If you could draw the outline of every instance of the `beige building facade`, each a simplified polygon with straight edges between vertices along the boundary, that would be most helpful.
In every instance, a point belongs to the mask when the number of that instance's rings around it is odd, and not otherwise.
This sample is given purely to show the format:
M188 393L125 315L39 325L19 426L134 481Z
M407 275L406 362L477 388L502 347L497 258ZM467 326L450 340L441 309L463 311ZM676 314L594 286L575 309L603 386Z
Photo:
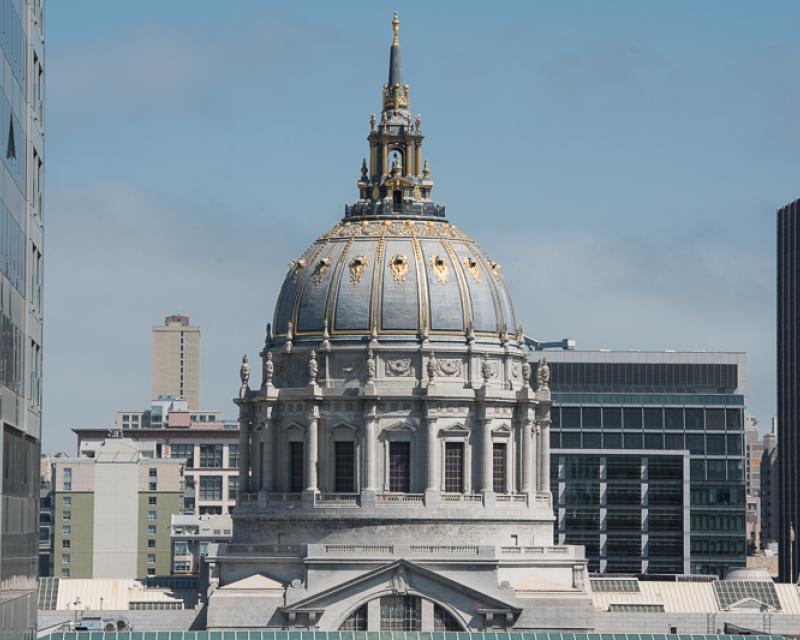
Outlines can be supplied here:
M96 447L85 449L82 457L53 459L53 576L76 578L138 578L169 575L171 567L170 520L172 514L180 511L183 494L183 478L182 461L156 458L153 443L138 443L125 438L112 438L96 443Z
M124 437L140 443L150 443L154 446L155 456L184 463L184 490L182 506L173 513L193 513L197 515L216 515L229 513L235 505L239 487L239 463L240 437L237 423L190 421L190 414L169 413L165 426L160 428L134 428L121 430ZM93 447L111 437L113 430L99 428L75 428L74 432L78 439L78 452Z
M152 398L171 397L186 399L189 410L197 410L200 405L200 327L190 325L189 317L180 315L166 316L164 325L152 327Z

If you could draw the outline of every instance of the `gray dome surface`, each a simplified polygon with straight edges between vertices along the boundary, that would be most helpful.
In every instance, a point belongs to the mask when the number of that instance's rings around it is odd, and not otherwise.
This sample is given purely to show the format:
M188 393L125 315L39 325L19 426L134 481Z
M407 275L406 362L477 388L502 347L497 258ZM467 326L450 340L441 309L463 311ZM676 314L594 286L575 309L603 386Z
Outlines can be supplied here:
M274 338L286 338L291 327L291 339L296 342L308 338L317 342L327 329L330 339L358 340L376 331L378 336L428 336L432 340L462 339L472 328L477 338L499 338L500 333L516 331L516 325L512 303L500 273L500 266L488 258L478 245L454 226L444 221L375 218L371 220L344 221L316 240L299 259L291 263L279 296L274 315Z

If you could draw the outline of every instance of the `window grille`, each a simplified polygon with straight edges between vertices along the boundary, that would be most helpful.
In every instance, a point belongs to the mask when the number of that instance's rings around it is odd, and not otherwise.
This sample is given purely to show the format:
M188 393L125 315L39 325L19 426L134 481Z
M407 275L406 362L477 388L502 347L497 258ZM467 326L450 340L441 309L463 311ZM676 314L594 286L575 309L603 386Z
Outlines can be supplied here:
M240 450L238 444L230 444L229 447L229 468L239 468Z
M59 584L59 577L40 577L38 588L38 609L43 610L55 610L56 608Z
M304 488L304 443L300 442L289 442L290 466L290 476L289 491L295 493L302 492Z
M615 593L631 593L640 591L638 580L634 578L625 578L615 579L590 579L592 589L596 592Z
M507 491L506 472L506 466L507 460L506 453L506 444L502 443L493 443L493 491L496 493L504 493Z
M190 444L172 444L170 448L170 457L174 459L179 458L186 459L186 468L193 468L194 464L194 445Z
M464 491L463 476L463 463L464 445L460 442L445 442L445 491L459 493Z
M200 468L222 468L223 464L223 449L222 445L200 445Z
M389 490L392 492L410 492L410 443L406 442L389 442Z
M335 468L335 485L334 490L337 492L353 492L355 484L355 467L354 442L334 442Z
M720 580L713 583L714 590L721 610L729 609L741 600L750 599L760 602L776 610L781 610L781 605L773 582L768 580L758 581Z
M462 627L452 615L439 605L434 605L434 631L463 631Z
M343 631L367 631L367 605L363 605L352 612L348 618L343 623L339 629Z
M412 596L385 596L380 598L380 610L381 616L380 631L421 631L421 613L420 598Z
M202 500L222 500L222 477L218 476L202 476L200 479L200 489L199 498Z

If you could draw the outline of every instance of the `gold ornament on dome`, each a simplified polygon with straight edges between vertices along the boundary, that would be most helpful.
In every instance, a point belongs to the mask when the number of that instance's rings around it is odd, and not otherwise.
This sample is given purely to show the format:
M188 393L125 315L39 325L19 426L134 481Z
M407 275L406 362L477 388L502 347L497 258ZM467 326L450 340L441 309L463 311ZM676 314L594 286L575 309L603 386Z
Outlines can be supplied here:
M473 257L467 256L462 259L467 270L477 283L481 282L480 276L480 272L477 261Z
M351 284L355 285L359 284L363 271L368 267L368 259L364 256L354 256L349 263L350 279Z
M443 284L448 282L448 265L445 259L440 256L436 255L431 257L431 265L437 278L438 282Z
M294 260L289 263L289 269L292 275L292 281L296 281L299 274L306 264L305 258L301 258L298 260Z
M325 274L328 270L332 263L332 259L328 256L324 257L318 262L314 272L313 279L314 284L318 286L321 282Z
M497 279L499 280L501 273L501 265L493 261L489 261L490 268L493 276Z
M395 255L390 258L389 265L393 275L394 281L397 283L403 283L409 268L409 259L404 255Z

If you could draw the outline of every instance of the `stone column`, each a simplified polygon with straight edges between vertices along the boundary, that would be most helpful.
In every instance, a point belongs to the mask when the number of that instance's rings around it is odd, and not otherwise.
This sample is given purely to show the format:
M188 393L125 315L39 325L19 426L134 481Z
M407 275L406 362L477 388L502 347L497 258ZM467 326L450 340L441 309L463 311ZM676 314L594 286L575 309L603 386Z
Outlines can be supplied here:
M482 422L482 432L481 463L481 491L485 493L489 493L493 491L493 453L491 429L492 425L491 419L483 417Z
M533 479L534 463L534 447L532 429L532 421L527 417L523 418L522 439L522 483L521 492L529 494L535 491Z
M377 491L377 465L376 454L377 432L377 421L375 407L372 405L364 415L365 427L363 434L363 443L365 459L365 476L364 489L370 491Z
M263 448L262 474L262 488L268 493L273 492L273 467L274 463L273 444L273 428L274 420L270 418L266 420L263 426L262 437Z
M314 492L318 492L317 466L318 462L318 425L319 421L317 415L312 415L309 422L307 437L306 472L307 491Z
M541 469L540 478L540 485L539 490L545 492L550 492L550 453L549 430L549 420L540 420L538 426L540 434L540 465Z
M417 142L415 146L415 173L416 177L421 178L422 176L423 163L422 156L422 146L421 142Z
M437 418L433 417L427 417L427 491L438 491L440 484L439 457L439 449L437 423Z
M240 458L239 465L239 481L241 493L250 493L250 487L250 420L244 414L244 408L240 409L239 427L240 431L239 438Z

